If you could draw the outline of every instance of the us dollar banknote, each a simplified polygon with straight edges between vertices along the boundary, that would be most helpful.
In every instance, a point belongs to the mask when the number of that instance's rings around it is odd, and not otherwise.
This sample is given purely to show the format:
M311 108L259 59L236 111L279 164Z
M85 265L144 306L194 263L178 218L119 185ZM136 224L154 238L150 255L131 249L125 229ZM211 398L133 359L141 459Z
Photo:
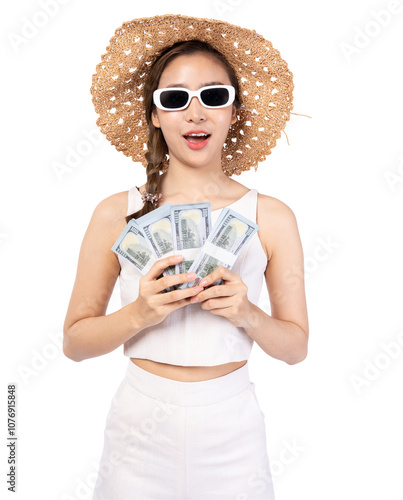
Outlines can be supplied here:
M182 261L175 265L175 274L186 273L193 263L203 245L206 241L211 231L211 206L209 202L194 203L177 205L172 205L171 210L171 218L173 225L173 232L174 252L183 255Z
M237 259L239 254L245 246L257 232L259 228L257 224L230 208L224 208L206 241L188 271L196 273L197 277L194 281L182 284L176 288L182 289L194 286L198 284L202 278L213 272L217 267L223 266L230 270ZM220 279L213 284L222 284L224 280Z
M171 220L171 203L167 203L163 205L137 219L136 222L142 233L147 240L157 259L168 257L174 254L173 231ZM175 275L175 264L164 269L163 275Z
M147 240L142 233L135 220L133 218L126 226L116 241L111 250L130 262L144 275L148 272L156 260L154 253Z

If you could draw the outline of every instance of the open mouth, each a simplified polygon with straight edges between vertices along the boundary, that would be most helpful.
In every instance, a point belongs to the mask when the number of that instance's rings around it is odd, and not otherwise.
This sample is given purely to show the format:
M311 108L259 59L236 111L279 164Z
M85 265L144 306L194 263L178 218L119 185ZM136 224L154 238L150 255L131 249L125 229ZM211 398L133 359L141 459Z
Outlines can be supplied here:
M196 144L199 144L207 140L210 136L210 134L205 134L201 133L199 134L191 134L182 136L188 141L188 142Z
M204 148L208 143L211 134L205 134L207 133L200 131L202 132L197 132L191 133L184 135L183 136L186 145L192 150L200 150Z

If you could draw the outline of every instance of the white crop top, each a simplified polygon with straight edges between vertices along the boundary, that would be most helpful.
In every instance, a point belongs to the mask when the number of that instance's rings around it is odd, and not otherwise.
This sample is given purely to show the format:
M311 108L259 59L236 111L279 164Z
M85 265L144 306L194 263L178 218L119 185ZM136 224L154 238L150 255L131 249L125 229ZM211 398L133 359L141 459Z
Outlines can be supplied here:
M124 354L129 357L147 359L169 364L187 366L212 366L237 361L248 360L254 341L242 328L234 326L228 319L211 313L207 310L202 309L200 303L186 305L172 312L159 324L146 328L124 343ZM267 264L267 257L256 232L247 245L243 248L231 270L239 275L248 288L248 299L257 306L261 293L264 274ZM119 277L122 307L137 299L141 274L130 262L118 256L121 268ZM256 223L257 200L258 190L252 189L241 198L228 206ZM128 194L128 215L141 209L143 202L138 187L132 187ZM223 209L211 211L211 222L213 227Z

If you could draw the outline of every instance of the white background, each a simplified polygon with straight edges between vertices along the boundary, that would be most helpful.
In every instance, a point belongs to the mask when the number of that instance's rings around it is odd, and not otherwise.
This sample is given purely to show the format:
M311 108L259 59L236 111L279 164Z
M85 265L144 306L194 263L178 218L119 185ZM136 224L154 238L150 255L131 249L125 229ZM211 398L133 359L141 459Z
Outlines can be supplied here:
M2 4L2 121L1 211L0 216L2 416L1 426L2 494L6 491L6 384L17 383L18 393L18 499L60 500L90 498L102 449L104 425L110 402L128 366L121 347L109 355L76 363L64 357L61 347L61 332L75 276L80 244L95 206L108 195L145 183L145 168L131 161L97 134L96 117L90 95L91 77L116 28L132 18L170 13L220 19L255 30L271 40L294 73L294 112L311 115L312 119L293 115L284 133L266 162L234 179L288 204L296 214L305 255L307 296L310 325L309 355L302 363L291 366L268 356L255 344L248 364L266 420L268 443L277 500L402 500L402 382L403 372L402 263L403 155L402 132L403 101L402 94L403 2L379 0L300 1L226 0L152 2L108 1L27 0ZM54 163L66 164L70 152L79 150L85 140L90 147L61 178L55 174ZM119 294L114 292L109 311L119 308ZM267 289L262 290L260 306L267 311ZM52 17L43 14L53 6Z

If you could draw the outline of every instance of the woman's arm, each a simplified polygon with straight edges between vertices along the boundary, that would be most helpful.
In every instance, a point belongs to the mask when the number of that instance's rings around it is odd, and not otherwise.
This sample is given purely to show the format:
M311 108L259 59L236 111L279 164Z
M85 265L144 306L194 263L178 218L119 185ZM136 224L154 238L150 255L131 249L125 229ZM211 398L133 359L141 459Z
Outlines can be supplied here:
M126 225L125 218L127 207L127 192L122 192L114 195L102 201L95 209L86 232L81 246L76 277L64 325L64 332L63 351L66 356L75 361L79 361L111 352L140 331L139 317L135 309L136 305L132 303L121 309L109 315L105 315L106 310L120 270L119 262L116 255L111 248Z
M200 302L202 309L208 310L213 314L225 317L234 325L245 329L246 333L270 356L292 364L302 361L307 356L308 330L308 323L304 284L304 274L303 253L295 216L288 206L278 200L259 194L258 213L259 237L263 247L266 248L269 263L266 268L265 275L271 303L271 316L267 314L249 300L247 294L248 288L239 275L220 265L198 283L206 288L194 297L191 302ZM211 286L219 278L224 279L224 284Z
M147 327L160 323L173 311L190 303L190 299L203 288L193 287L161 293L166 288L195 280L197 274L189 273L161 276L164 269L181 261L176 259L174 255L156 260L146 274L140 278L138 299L110 315L105 314L120 268L118 258L111 248L126 225L125 218L127 210L127 192L114 195L101 202L95 209L82 243L75 282L64 325L63 353L72 360L79 361L108 353L115 349Z
M282 360L289 364L295 364L306 358L309 332L304 280L304 263L303 252L295 215L287 205L271 197L259 195L259 235L269 252L269 260L265 275L271 306L271 316L258 307L252 304L251 314L246 316L244 327L247 334L256 341L263 350L272 357Z

